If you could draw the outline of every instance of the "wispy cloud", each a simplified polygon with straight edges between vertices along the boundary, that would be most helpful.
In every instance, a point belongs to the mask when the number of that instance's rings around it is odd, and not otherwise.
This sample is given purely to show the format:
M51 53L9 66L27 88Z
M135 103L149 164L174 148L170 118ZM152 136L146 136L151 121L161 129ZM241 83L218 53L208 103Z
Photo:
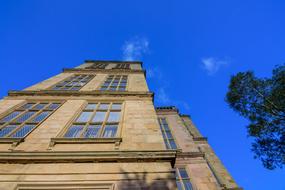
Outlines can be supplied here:
M160 87L162 88L159 88L156 94L156 100L158 104L159 102L159 105L176 106L179 108L183 107L186 110L190 110L190 107L188 103L184 101L177 100L170 98L166 91L167 91L164 87Z
M164 88L163 89L162 87L158 89L156 99L157 97L157 101L162 104L169 104L171 102L169 97L166 92Z
M229 60L227 59L220 59L212 57L206 57L208 58L204 58L200 61L202 61L202 67L206 70L209 75L213 75L219 71L221 67L225 66L229 64Z
M128 61L132 61L141 59L142 55L149 52L149 42L147 38L143 37L135 37L131 39L126 41L125 42L122 48L123 54L123 60Z

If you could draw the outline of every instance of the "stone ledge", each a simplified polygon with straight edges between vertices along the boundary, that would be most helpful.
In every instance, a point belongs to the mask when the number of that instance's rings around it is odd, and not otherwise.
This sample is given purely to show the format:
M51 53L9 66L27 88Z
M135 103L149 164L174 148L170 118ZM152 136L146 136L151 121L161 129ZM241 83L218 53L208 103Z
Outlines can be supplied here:
M207 137L193 137L193 141L200 142L207 142Z
M178 152L177 154L177 158L183 158L187 157L190 158L199 157L203 157L206 155L204 153L200 152Z
M10 144L11 142L13 148L14 147L15 147L20 143L24 141L24 138L11 138L7 137L9 138L0 138L0 144Z
M117 68L109 69L100 69L84 68L64 68L63 71L65 73L75 73L73 72L79 73L90 72L95 73L93 72L100 73L116 74L133 73L141 73L145 75L146 77L146 70L142 69L143 70L126 69L115 69Z
M43 90L33 91L27 90L19 91L13 90L8 92L8 96L108 96L112 97L121 96L125 97L129 96L148 97L153 98L154 94L155 93L149 92L132 92L126 91L122 92L112 91L66 91L62 90L58 91L52 90Z
M115 149L118 149L121 142L122 142L122 138L66 138L63 137L59 138L51 138L51 139L48 150L51 150L51 147L53 147L57 144L84 144L89 143L87 144L102 143L113 143L115 145Z
M41 152L37 151L33 152L4 151L0 152L0 163L55 163L78 162L138 162L142 161L147 162L153 162L158 161L171 162L174 166L176 155L176 150L156 150L150 151L145 150L143 151L51 151Z

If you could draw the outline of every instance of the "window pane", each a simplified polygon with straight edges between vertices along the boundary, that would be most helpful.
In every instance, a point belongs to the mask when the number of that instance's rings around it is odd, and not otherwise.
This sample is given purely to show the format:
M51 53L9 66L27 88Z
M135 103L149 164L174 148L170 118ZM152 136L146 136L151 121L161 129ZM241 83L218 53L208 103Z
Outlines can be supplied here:
M120 87L119 90L120 91L125 91L125 88L124 87Z
M100 129L101 125L90 125L85 132L84 137L87 138L93 138L98 137L98 133Z
M35 126L36 125L24 125L23 127L14 133L11 137L18 138L23 137L32 130Z
M76 121L79 122L88 122L89 121L92 114L92 112L82 112L81 114Z
M177 149L177 147L175 141L171 139L172 140L169 140L170 145L172 149Z
M70 127L66 133L64 137L73 138L79 137L81 133L82 129L83 131L83 126L78 125L74 125Z
M110 122L119 122L120 116L120 112L110 112L109 116L107 121Z
M23 107L22 105L22 109L29 109L34 105L36 104L34 103L29 103L25 104Z
M167 124L163 124L163 128L167 131L170 131L169 126Z
M21 123L25 121L35 114L36 112L29 111L29 112L24 113L21 117L17 119L17 122Z
M171 132L170 131L166 131L167 138L171 138L169 139L173 138Z
M39 103L41 104L37 104L33 109L35 109L39 110L44 108L47 104L45 104Z
M104 104L100 104L99 109L107 110L109 108L109 104L102 103Z
M192 190L192 186L189 180L183 180L183 182L185 190Z
M169 146L169 145L166 139L164 139L164 143L165 143L167 149L171 149Z
M106 125L104 132L103 137L108 138L117 136L116 135L117 129L117 125Z
M19 111L15 111L11 113L7 116L3 118L0 122L9 122L10 121L21 113L23 113Z
M84 109L89 109L93 110L96 109L97 104L88 104L86 108Z
M0 130L0 137L3 137L7 135L17 127L17 125L9 125L1 129Z
M182 186L180 181L176 181L177 187L178 190L183 190Z
M38 115L33 119L32 120L31 122L37 123L40 122L46 118L50 113L49 111L45 111L43 112Z
M178 169L180 174L181 178L188 178L188 176L187 172L184 168L180 168Z
M92 121L95 122L103 122L105 118L106 112L98 111L97 111L95 115L95 116Z
M112 105L111 109L114 110L121 110L121 104L117 103L116 103L112 104Z
M50 109L54 110L58 108L60 104L58 103L53 103L49 105L48 108L49 109Z

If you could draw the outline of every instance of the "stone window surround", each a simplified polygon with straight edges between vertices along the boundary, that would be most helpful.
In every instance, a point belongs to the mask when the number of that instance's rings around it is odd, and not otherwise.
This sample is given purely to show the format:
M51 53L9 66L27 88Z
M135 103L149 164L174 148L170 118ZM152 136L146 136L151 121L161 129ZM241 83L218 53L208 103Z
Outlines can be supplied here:
M86 100L86 101L77 111L69 121L63 128L55 138L51 138L51 143L50 141L49 149L50 149L57 144L75 144L96 143L114 143L115 147L113 148L118 149L121 142L122 142L122 137L121 139L122 133L122 127L124 122L125 102L121 100L122 101L106 101L102 100L94 101L90 101ZM116 136L111 138L98 137L96 138L86 138L82 137L76 138L68 138L64 137L64 135L67 131L73 124L73 123L80 115L88 104L92 104L93 103L121 103L121 113L117 130Z
M21 107L28 103L57 103L61 104L55 109L50 111L52 112L48 115L48 116L38 123L36 124L34 128L23 137L14 138L12 137L6 137L0 138L0 143L12 143L12 148L16 147L19 143L24 142L24 139L30 134L47 119L63 105L65 101L59 100L50 100L46 99L48 100L38 100L30 101L32 100L27 100L7 110L1 114L0 113L0 117L1 119L8 115L16 110L21 109ZM39 114L42 110L40 110L34 117L38 116ZM26 122L24 122L20 125L22 125ZM18 115L17 117L19 117Z
M173 135L172 127L170 127L168 120L168 118L162 115L158 115L158 121L158 122L160 126L160 121L159 120L163 119L164 118L165 119L167 124L168 124L169 129L172 135L172 137L176 145L177 149L181 149L178 143L177 142L175 135ZM167 148L165 143L164 143L167 150L168 148ZM162 134L164 132L160 130ZM170 151L172 149L170 148L169 148ZM162 137L163 139L163 136Z
M59 81L55 84L50 87L47 88L47 90L56 91L78 91L86 85L92 80L96 77L96 74L92 73L73 73L72 75L65 78ZM81 75L88 75L92 77L82 86L78 88L80 89L76 90L66 90L60 89L56 90L52 89L54 88L59 84L72 78L73 77L78 76Z
M190 183L192 187L191 189L195 190L197 189L193 183L193 181L192 181L190 176L189 175L190 171L189 173L187 166L183 164L181 165L182 164L177 164L175 165L176 181L178 181L182 184L183 184L182 181L184 180L188 180ZM189 177L186 178L182 178L180 175L179 169L183 169L187 172L187 176ZM182 189L178 189L177 187L177 190L188 190L183 186L185 185L182 185Z
M128 91L129 83L129 76L125 74L109 74L106 76L105 77L102 83L98 86L96 90L99 91L103 92L105 91L109 92L111 91L109 90L101 90L101 88L105 82L106 82L109 77L109 76L113 75L114 76L112 80L112 81L114 80L116 76L120 76L121 77L119 81L123 80L122 79L122 77L126 76L127 78L126 87L125 85L125 90L123 91L118 90L112 91L111 92L124 92ZM109 84L108 89L110 86Z
M46 190L50 190L54 189L58 190L60 189L65 190L71 188L75 190L94 189L98 189L98 190L102 189L111 190L115 190L115 184L111 183L105 183L107 182L99 183L98 182L92 183L71 183L61 182L53 181L55 182L35 183L20 183L16 186L15 190L25 190L29 189Z

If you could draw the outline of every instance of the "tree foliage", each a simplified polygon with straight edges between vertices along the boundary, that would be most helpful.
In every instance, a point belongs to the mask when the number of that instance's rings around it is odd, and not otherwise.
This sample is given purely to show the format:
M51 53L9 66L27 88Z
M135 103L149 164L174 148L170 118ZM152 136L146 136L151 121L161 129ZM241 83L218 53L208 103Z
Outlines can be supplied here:
M255 157L260 159L265 167L269 169L273 169L277 167L282 168L285 164L285 64L276 67L273 71L271 78L257 78L252 71L244 72L240 72L233 76L232 76L227 94L226 99L230 107L244 117L248 119L250 123L247 127L248 133L249 136L254 138L252 145L252 150L254 153Z

